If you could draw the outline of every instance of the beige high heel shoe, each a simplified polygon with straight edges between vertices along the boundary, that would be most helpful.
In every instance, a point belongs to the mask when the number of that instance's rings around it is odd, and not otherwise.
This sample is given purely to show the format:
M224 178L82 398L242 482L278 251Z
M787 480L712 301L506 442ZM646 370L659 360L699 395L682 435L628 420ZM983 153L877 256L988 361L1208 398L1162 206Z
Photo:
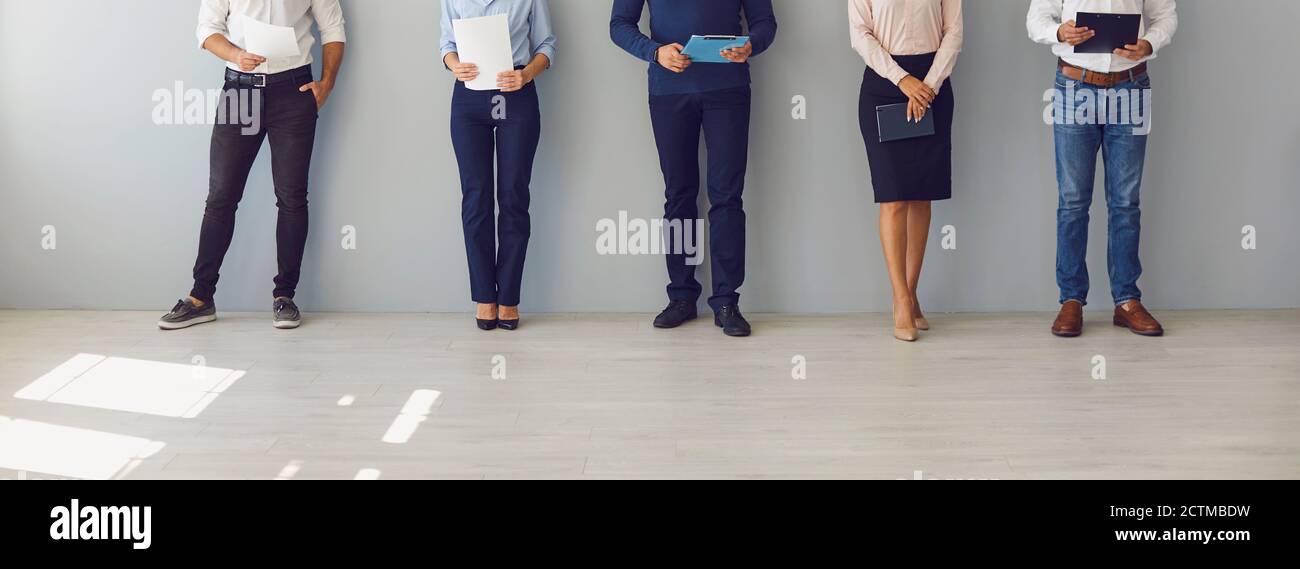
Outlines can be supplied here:
M900 329L896 328L894 331L894 337L899 340L905 342L915 342L919 340L919 334L918 330L914 328L910 329Z
M916 342L919 338L919 333L917 328L894 328L894 337L898 340L905 342ZM894 310L896 314L896 306Z
M916 328L922 331L930 331L930 324L927 318L923 314L919 306L919 302L914 302L913 305L914 313L918 315L914 320Z

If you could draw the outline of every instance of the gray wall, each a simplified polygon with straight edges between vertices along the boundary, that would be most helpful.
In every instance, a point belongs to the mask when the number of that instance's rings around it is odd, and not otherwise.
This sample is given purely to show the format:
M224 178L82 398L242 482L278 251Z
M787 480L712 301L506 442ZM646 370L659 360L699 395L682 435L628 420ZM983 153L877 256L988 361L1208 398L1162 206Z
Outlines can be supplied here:
M154 126L152 93L178 82L205 89L218 87L222 64L194 47L195 0L0 0L0 53L7 53L0 99L0 308L163 309L187 290L207 180L207 126ZM1150 150L1144 196L1144 287L1151 305L1162 308L1300 307L1299 228L1300 118L1292 111L1300 79L1282 62L1298 51L1293 27L1300 13L1294 0L1182 1L1180 32L1154 66L1158 120ZM430 0L345 0L350 44L342 81L323 117L313 172L313 228L299 300L311 311L461 311L470 305L458 215L459 191L446 123L452 80L436 62L438 1ZM855 103L863 63L848 47L844 0L777 0L782 32L773 50L757 59L749 189L749 275L744 304L749 311L837 312L885 309L889 302ZM608 42L608 0L551 0L562 48L557 67L540 81L546 124L534 185L534 235L526 281L526 308L535 311L651 311L663 303L664 271L659 257L597 256L595 222L624 210L644 219L661 214L662 190L647 117L644 66ZM1053 279L1055 186L1050 128L1042 123L1042 92L1051 85L1053 55L1025 38L1025 0L968 0L965 48L954 79L959 97L955 161L957 198L936 207L935 227L956 226L959 249L944 252L933 239L922 295L931 311L1050 310L1057 296ZM274 271L274 203L265 149L250 182L218 297L223 309L265 309ZM1096 200L1090 258L1096 306L1106 306L1104 200ZM1249 223L1259 229L1259 250L1242 251L1240 229ZM344 224L358 228L358 250L346 252L338 245ZM793 96L807 97L808 120L791 120ZM41 227L56 226L57 250L41 249Z

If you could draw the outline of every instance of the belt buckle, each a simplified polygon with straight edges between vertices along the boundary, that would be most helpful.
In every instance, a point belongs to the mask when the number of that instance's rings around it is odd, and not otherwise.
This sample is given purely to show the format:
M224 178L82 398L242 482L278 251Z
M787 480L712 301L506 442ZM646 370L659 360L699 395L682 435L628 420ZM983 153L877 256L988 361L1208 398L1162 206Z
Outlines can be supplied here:
M267 75L263 74L259 74L257 75L253 75L253 81L251 85L252 87L261 88L265 88L267 84Z
M1087 74L1091 75L1092 81L1085 80L1085 83L1090 83L1096 86L1109 89L1115 84L1113 73L1105 73L1086 71Z

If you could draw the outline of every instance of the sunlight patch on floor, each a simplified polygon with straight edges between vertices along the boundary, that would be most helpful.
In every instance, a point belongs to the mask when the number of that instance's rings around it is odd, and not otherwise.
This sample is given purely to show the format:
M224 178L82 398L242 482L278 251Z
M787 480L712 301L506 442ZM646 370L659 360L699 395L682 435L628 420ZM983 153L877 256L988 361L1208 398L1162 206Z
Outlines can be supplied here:
M404 444L409 440L421 423L425 421L441 394L439 391L422 389L414 391L407 401L398 417L392 423L382 439L384 443L397 444Z
M233 384L245 375L244 371L196 365L180 364L87 354L78 354L17 392L14 397L21 399L187 419L196 417Z
M143 460L155 455L165 447L164 443L142 438L0 416L0 467L17 471L47 474L73 478L105 480L130 471Z

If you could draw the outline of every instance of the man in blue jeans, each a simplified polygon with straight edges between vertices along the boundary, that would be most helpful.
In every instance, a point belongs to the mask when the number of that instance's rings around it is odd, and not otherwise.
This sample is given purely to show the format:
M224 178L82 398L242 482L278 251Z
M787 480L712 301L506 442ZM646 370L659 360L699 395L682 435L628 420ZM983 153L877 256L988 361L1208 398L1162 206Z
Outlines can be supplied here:
M669 305L654 321L656 328L675 328L697 317L697 302L703 291L680 244L684 238L699 244L702 236L684 237L681 232L696 227L700 171L698 151L700 135L703 130L708 156L708 191L713 295L708 299L717 325L730 337L750 336L751 327L740 312L738 289L743 285L745 266L745 215L742 198L747 161L751 98L748 59L765 51L775 40L777 23L770 0L614 0L610 26L612 40L623 49L649 63L650 113L666 189L665 217L668 243ZM721 52L730 63L694 63L682 52L692 35L745 35L742 20L748 28L749 44ZM647 2L651 15L651 37L642 33L638 25Z
M1137 282L1142 273L1139 252L1141 222L1140 193L1151 114L1150 81L1146 68L1158 51L1170 43L1177 28L1176 0L1032 0L1027 19L1028 34L1035 42L1052 45L1058 60L1053 118L1059 190L1057 249L1057 278L1062 308L1051 329L1056 336L1077 337L1083 332L1083 310L1090 287L1086 261L1089 215L1095 181L1098 150L1102 151L1109 222L1108 243L1108 269L1115 309L1112 323L1142 336L1161 336L1164 332L1159 322L1143 307ZM1075 47L1095 38L1096 32L1075 23L1079 12L1142 14L1138 42L1107 53L1076 53Z

